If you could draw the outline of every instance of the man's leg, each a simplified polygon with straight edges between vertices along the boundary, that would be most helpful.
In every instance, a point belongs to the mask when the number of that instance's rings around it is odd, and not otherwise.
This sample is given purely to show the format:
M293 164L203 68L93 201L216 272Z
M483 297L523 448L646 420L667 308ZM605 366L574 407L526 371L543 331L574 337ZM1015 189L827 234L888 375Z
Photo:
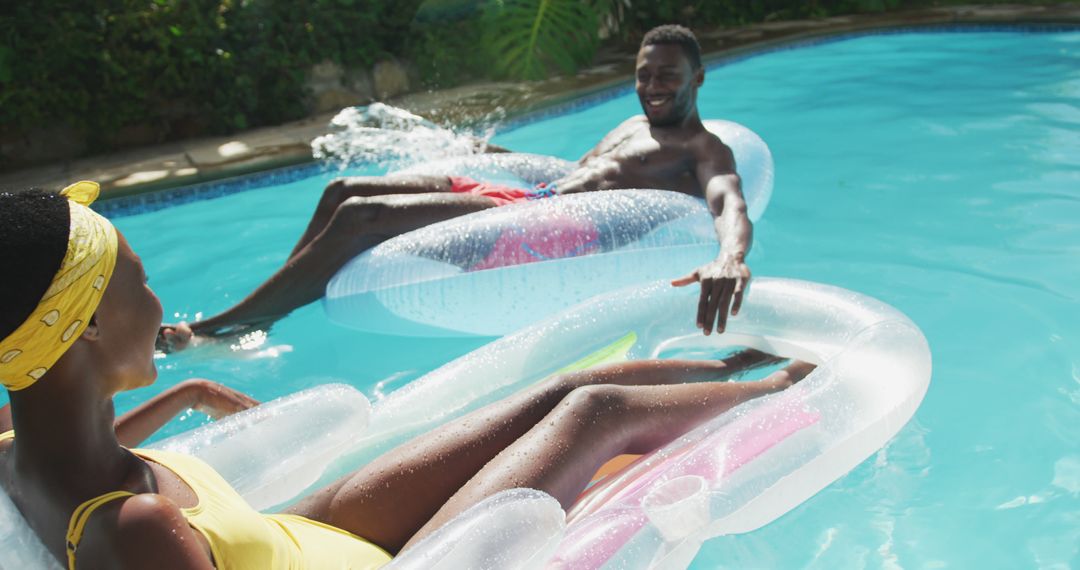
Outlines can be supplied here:
M191 324L190 328L195 334L212 335L221 333L233 327L260 326L281 318L293 310L321 298L330 279L346 262L365 250L392 237L438 222L493 207L494 203L488 198L468 194L422 193L346 198L335 210L325 227L303 247L292 255L278 271L241 302L216 316Z
M339 178L332 181L326 186L306 229L290 254L290 259L294 256L324 230L339 206L349 198L407 194L451 192L451 184L447 176L428 176L420 175L392 176L355 177Z

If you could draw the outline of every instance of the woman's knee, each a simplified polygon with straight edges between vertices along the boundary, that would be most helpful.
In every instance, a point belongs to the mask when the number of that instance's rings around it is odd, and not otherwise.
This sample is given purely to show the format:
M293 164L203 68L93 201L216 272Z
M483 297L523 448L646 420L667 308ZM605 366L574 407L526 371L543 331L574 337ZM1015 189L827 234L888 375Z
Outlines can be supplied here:
M609 384L599 384L582 386L574 388L563 399L560 406L563 412L569 414L578 421L590 423L602 423L613 418L617 418L623 415L626 409L626 387Z
M558 374L553 376L540 387L547 392L558 395L558 399L560 400L568 395L575 389L589 385L590 376L582 372L567 372L569 373Z

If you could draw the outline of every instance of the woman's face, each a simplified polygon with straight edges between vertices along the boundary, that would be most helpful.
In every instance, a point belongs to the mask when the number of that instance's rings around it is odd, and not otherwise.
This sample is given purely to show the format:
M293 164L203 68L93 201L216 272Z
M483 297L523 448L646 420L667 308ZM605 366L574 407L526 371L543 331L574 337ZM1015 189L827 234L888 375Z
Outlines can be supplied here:
M95 322L99 336L98 341L106 359L108 374L115 391L127 390L151 384L156 379L157 373L154 357L155 342L162 319L162 307L157 297L150 288L140 259L132 250L122 235L118 234L118 258L112 277L95 314Z

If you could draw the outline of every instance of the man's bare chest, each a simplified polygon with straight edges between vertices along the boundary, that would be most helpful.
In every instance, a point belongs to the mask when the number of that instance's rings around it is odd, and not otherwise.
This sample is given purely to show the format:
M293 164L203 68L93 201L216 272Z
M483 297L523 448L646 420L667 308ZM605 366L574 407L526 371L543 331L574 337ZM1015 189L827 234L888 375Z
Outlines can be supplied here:
M619 164L621 170L627 174L642 176L673 176L693 172L694 159L692 153L679 142L670 142L658 140L647 135L647 130L632 133L623 139L618 139L599 153L600 156Z

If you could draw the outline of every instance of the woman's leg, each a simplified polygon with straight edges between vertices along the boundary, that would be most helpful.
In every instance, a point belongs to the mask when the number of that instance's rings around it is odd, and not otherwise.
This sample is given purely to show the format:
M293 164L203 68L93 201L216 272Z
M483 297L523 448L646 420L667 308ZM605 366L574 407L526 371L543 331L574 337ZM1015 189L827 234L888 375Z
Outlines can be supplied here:
M792 385L789 380L770 377L765 380L748 382L685 384L668 386L638 386L598 385L576 389L536 425L487 464L459 491L409 540L405 547L414 544L473 505L498 492L514 488L534 488L550 494L567 510L585 488L598 468L611 458L621 454L644 454L659 448L711 418L745 401L782 390Z
M627 385L656 384L723 379L739 372L774 361L774 357L755 351L749 351L724 361L641 361L606 366L560 377L478 410L427 435L419 437L380 457L367 466L310 497L289 511L344 528L372 540L391 551L397 551L465 484L492 459L535 426L576 388L604 383Z

